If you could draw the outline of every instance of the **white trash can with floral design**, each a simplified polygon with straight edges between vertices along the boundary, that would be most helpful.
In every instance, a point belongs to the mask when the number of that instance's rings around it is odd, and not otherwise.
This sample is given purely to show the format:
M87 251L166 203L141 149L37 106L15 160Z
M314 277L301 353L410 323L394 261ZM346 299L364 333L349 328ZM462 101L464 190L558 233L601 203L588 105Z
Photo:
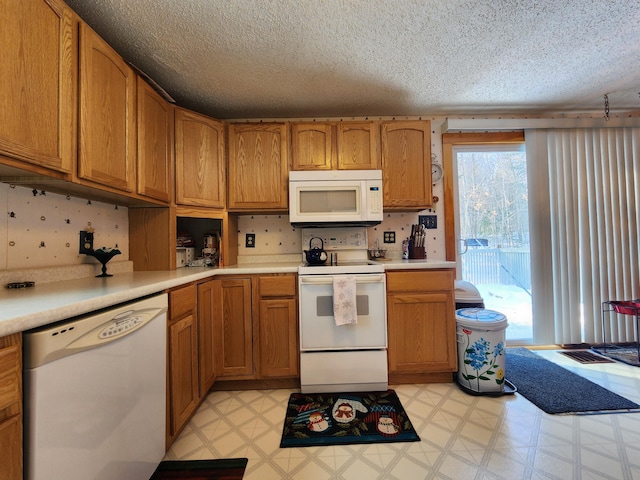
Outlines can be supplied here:
M456 310L458 363L457 379L460 386L469 393L480 394L499 394L504 391L505 383L505 331L508 325L507 318L502 314L496 311L479 308L464 308Z

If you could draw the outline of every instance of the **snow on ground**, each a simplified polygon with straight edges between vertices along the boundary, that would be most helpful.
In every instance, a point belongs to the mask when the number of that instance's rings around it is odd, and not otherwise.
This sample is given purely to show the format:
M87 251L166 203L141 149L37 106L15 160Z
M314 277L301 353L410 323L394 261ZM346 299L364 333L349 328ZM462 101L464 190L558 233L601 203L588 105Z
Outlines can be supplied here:
M495 310L507 316L508 326L505 334L506 340L532 340L532 315L531 296L523 289L515 285L487 284L474 284L479 291L483 299L486 309Z

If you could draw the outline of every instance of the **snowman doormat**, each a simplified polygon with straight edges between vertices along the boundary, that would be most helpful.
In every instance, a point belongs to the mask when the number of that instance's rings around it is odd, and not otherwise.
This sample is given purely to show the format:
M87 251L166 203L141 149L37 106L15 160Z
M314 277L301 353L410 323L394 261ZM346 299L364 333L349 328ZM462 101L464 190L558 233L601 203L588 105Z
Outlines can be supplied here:
M394 390L382 392L346 393L291 394L288 404L280 448L348 444L391 442L412 442L420 440L411 423Z

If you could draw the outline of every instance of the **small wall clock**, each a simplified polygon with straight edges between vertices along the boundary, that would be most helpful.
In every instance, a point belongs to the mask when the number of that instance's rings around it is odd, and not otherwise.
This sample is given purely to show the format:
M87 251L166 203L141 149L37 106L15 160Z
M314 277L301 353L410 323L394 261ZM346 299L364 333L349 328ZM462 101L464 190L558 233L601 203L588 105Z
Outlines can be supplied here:
M437 183L442 180L443 176L443 171L441 166L437 163L432 163L431 169L432 177L432 182L433 184Z

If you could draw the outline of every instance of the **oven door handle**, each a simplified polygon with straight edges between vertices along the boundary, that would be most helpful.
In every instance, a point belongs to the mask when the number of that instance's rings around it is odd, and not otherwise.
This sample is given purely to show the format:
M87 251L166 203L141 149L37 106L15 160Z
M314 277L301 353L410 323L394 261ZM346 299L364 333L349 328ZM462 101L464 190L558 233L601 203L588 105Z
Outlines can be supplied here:
M322 285L333 284L333 276L305 276L300 278L300 282L304 284L315 285ZM363 276L356 276L356 283L359 284L382 283L384 280L384 275L365 275Z

